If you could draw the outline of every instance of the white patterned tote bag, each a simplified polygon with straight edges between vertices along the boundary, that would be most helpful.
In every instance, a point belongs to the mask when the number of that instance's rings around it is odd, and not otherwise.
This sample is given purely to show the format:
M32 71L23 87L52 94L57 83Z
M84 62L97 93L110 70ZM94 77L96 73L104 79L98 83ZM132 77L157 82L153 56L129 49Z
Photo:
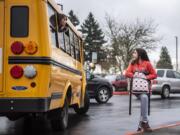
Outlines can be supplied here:
M132 91L134 94L149 93L149 90L150 86L148 85L150 85L148 80L146 78L145 74L140 72L135 72L133 77L132 86Z

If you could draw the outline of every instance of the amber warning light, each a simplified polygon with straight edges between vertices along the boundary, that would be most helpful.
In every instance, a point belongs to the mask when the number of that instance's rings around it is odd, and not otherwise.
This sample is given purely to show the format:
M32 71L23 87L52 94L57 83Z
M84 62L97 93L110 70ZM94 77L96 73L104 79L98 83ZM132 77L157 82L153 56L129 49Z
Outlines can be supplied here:
M35 42L31 41L25 45L25 51L26 53L31 55L36 53L38 49L37 44Z

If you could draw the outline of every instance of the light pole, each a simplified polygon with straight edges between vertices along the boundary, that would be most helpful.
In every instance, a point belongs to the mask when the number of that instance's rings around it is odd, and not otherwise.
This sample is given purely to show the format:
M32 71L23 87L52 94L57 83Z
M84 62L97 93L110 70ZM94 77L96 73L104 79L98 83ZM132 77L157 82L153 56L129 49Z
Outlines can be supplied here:
M178 71L178 38L179 37L175 36L176 42L176 71Z

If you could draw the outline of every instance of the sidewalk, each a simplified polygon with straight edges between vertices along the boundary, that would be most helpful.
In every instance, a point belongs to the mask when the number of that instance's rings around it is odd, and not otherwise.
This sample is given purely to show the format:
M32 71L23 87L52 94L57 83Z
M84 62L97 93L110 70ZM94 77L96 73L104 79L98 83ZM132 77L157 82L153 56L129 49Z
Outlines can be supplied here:
M156 128L153 128L153 132L148 132L150 133L146 132L147 133L143 132L136 132L132 133L134 132L125 134L128 135L180 135L180 122L178 122L174 124L164 125L161 126Z

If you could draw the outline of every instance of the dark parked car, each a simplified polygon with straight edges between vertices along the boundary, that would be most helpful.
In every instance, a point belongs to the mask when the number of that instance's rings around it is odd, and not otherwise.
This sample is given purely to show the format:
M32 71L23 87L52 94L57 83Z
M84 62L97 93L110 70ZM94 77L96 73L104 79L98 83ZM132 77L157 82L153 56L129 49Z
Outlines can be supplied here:
M115 90L115 91L122 90L127 90L128 86L128 82L126 77L122 75L119 75L117 76L115 81L112 81L112 84Z
M88 71L86 74L87 80L87 84L86 89L90 97L91 98L95 98L98 103L107 103L110 98L112 97L113 93L113 88L110 82L107 80L99 76L91 74Z

